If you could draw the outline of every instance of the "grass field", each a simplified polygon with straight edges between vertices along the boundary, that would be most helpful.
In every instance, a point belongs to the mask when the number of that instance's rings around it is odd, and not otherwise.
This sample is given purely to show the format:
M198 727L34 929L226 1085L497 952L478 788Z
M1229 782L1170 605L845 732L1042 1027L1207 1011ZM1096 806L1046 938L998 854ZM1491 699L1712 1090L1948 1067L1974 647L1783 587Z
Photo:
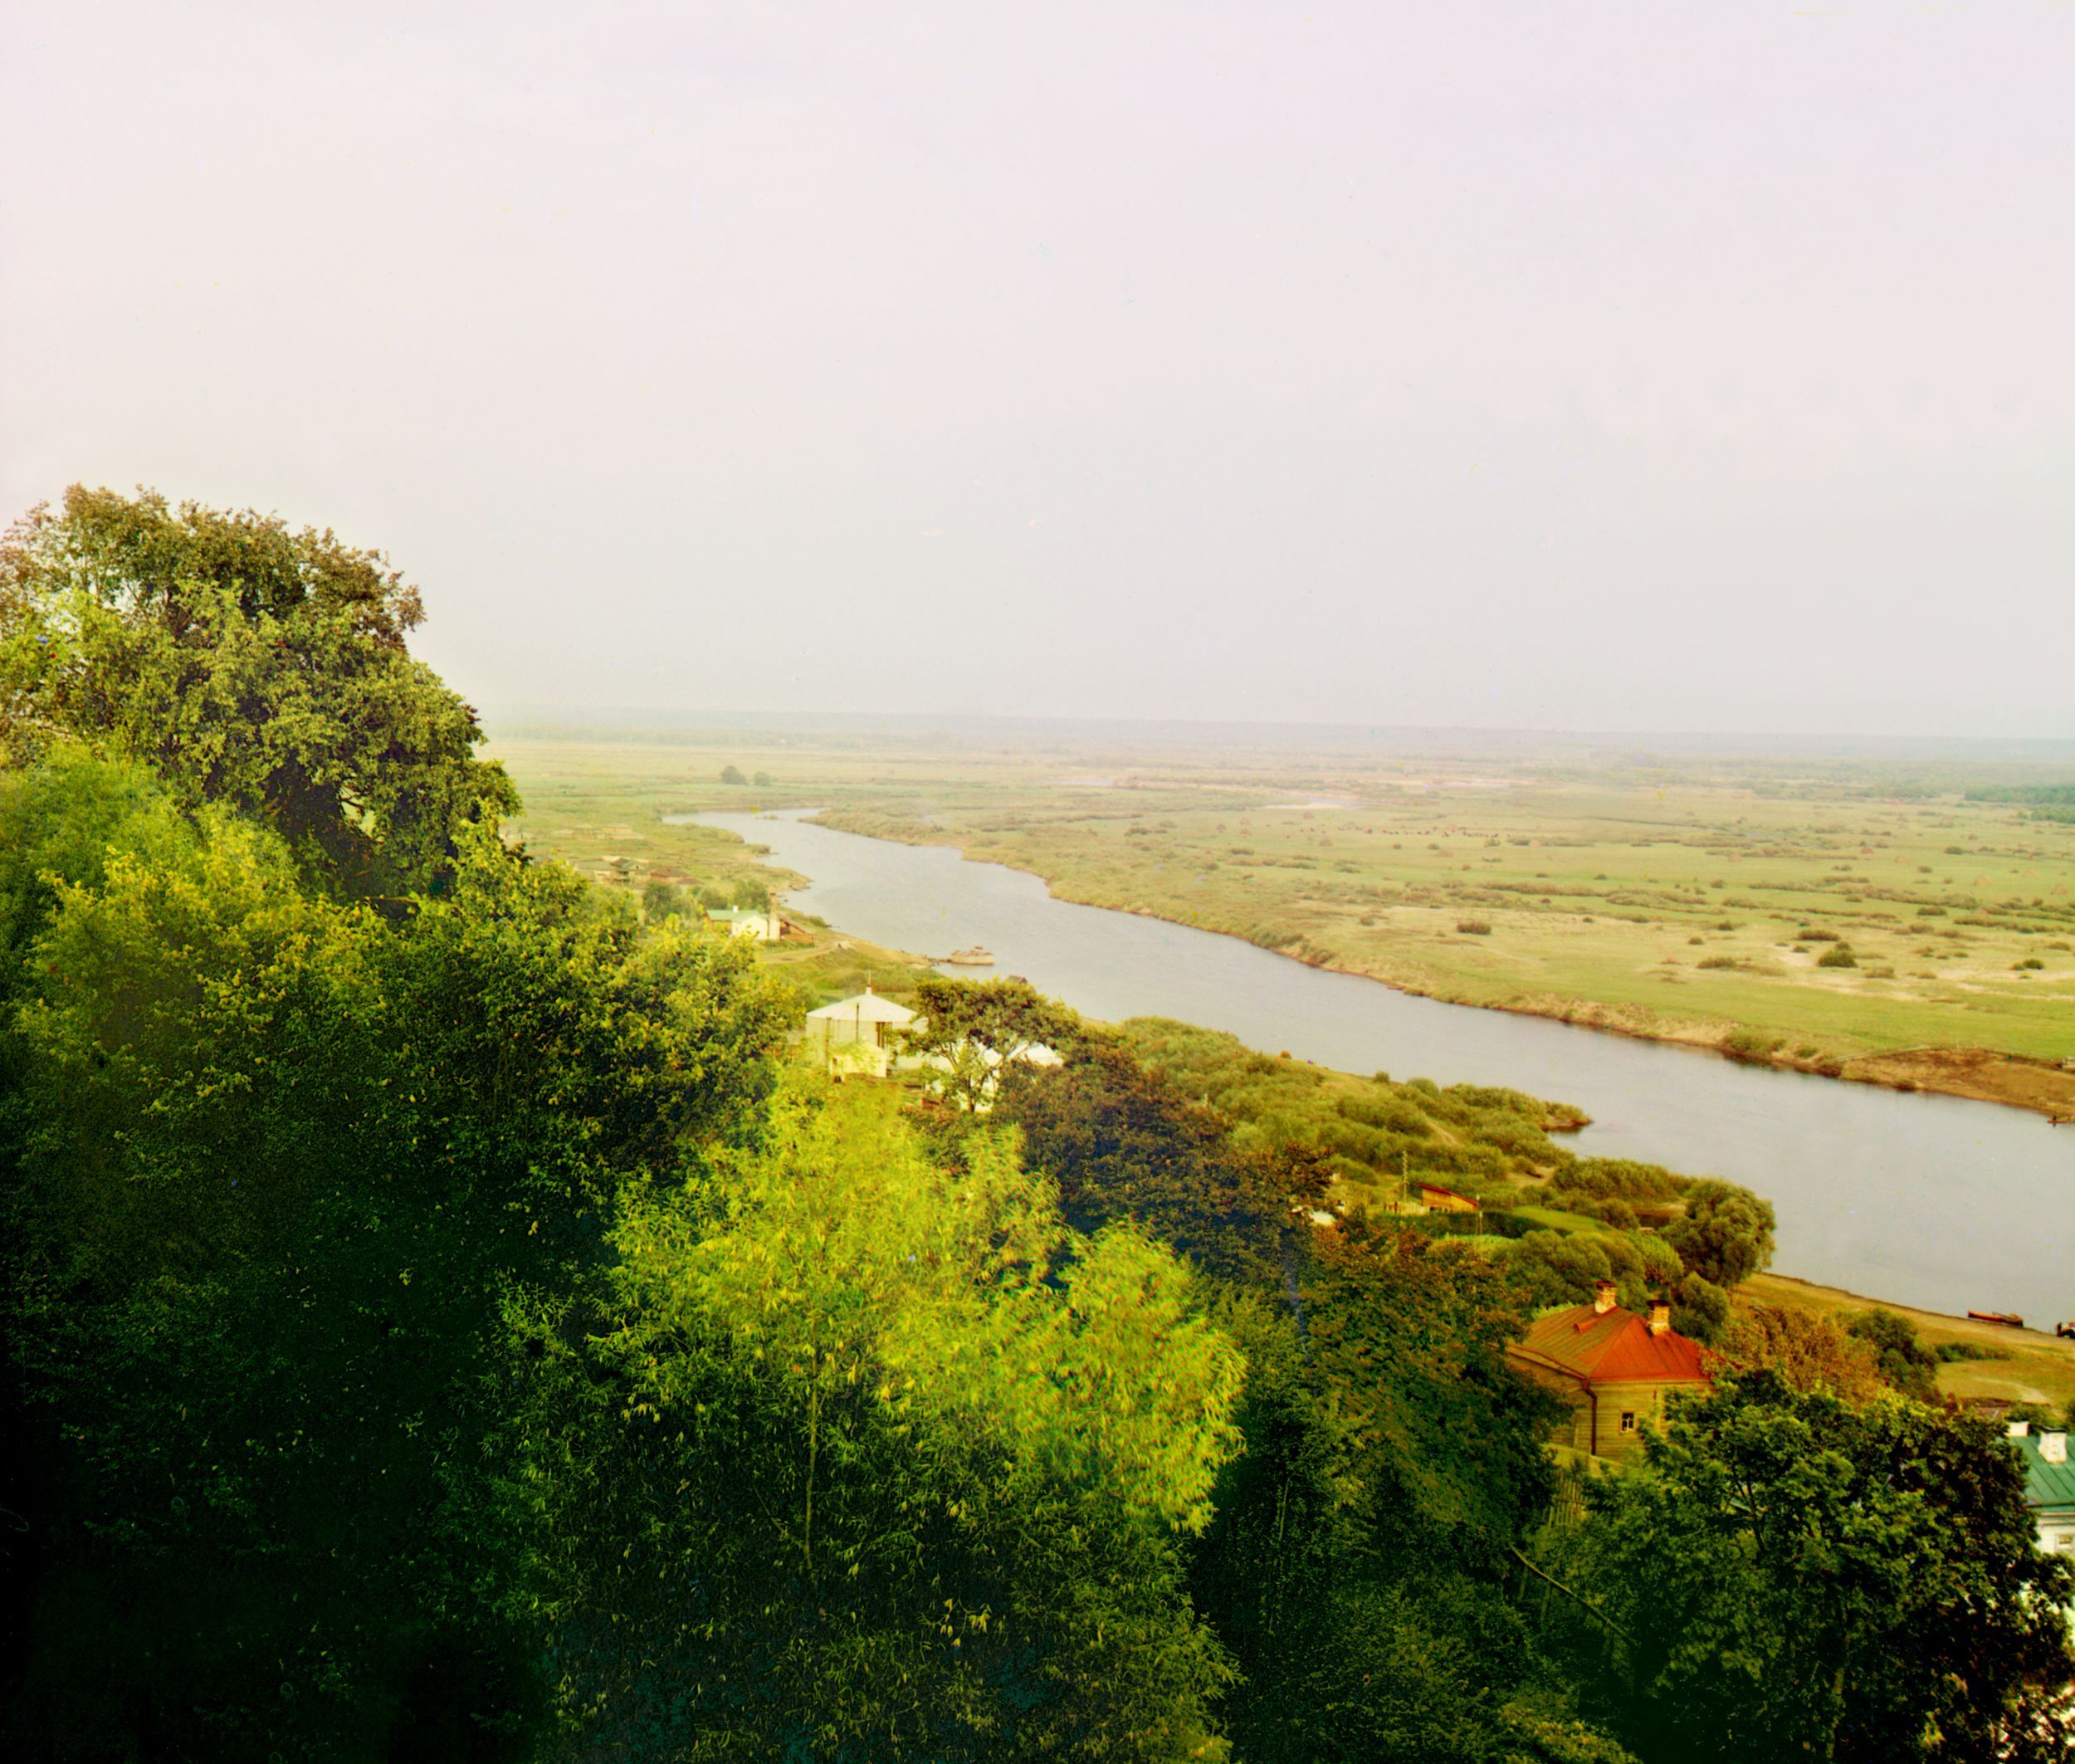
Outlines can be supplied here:
M2075 977L2075 826L1967 796L1970 788L2068 773L1947 762L1645 758L1560 747L1506 755L1170 745L1151 753L1063 741L1001 747L868 732L637 742L508 741L498 748L526 794L529 839L601 877L730 876L754 858L725 835L662 824L662 814L703 808L815 804L834 825L889 837L945 843L1042 874L1063 897L1174 918L1446 1000L1527 1011L1810 1069L2074 1112ZM725 765L767 784L721 784Z
M2075 829L1965 798L1972 774L1921 778L1780 768L1637 768L1617 776L1605 765L1437 758L1380 764L1172 751L1134 766L1101 752L979 749L886 737L716 737L678 740L510 740L496 746L526 799L516 829L530 847L611 887L799 881L729 834L662 819L694 809L819 806L838 824L906 838L943 841L1047 875L1062 895L1200 923L1446 998L1530 1008L1716 1045L1739 1029L1781 1038L1775 1058L1843 1070L1916 1046L1972 1047L2046 1058L2075 1054ZM2004 1356L1943 1366L1941 1389L2063 1405L2075 1396L2075 1343L1911 1311L1928 1341L1970 1341ZM813 1004L874 984L898 994L919 977L919 960L809 921L808 941L766 948L767 958ZM1826 1313L1866 1307L1870 1299L1762 1275L1744 1296ZM1528 1224L1589 1233L1605 1229L1584 1216L1531 1204L1514 1206ZM1852 944L1858 969L1818 968L1828 933ZM725 766L769 783L721 784Z
M2061 1415L2075 1399L2075 1341L2052 1337L2035 1330L2021 1331L1890 1304L1884 1307L1909 1318L1925 1342L1934 1348L1961 1342L1996 1357L1951 1361L1940 1366L1936 1380L1941 1392L1958 1399L1990 1397L2039 1404ZM1760 1273L1739 1289L1739 1298L1836 1317L1865 1310L1880 1301L1776 1275Z

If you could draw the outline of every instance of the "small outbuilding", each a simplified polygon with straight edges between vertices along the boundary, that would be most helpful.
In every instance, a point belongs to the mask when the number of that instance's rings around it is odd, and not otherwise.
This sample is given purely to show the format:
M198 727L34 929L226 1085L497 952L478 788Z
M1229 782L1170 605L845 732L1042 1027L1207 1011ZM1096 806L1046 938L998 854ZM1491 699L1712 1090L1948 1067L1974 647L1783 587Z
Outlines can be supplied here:
M1706 1390L1712 1385L1700 1344L1670 1328L1668 1303L1657 1300L1644 1317L1618 1306L1613 1282L1597 1282L1594 1302L1561 1310L1538 1318L1521 1340L1508 1347L1506 1359L1518 1371L1565 1398L1572 1410L1570 1423L1555 1434L1553 1442L1596 1458L1623 1463L1639 1454L1643 1424L1662 1420L1672 1392Z
M1416 1187L1419 1200L1429 1212L1452 1213L1475 1213L1481 1210L1480 1204L1474 1199L1443 1186L1422 1181Z
M750 937L763 942L779 941L786 927L779 912L774 909L735 908L728 909L707 909L707 923L733 936Z

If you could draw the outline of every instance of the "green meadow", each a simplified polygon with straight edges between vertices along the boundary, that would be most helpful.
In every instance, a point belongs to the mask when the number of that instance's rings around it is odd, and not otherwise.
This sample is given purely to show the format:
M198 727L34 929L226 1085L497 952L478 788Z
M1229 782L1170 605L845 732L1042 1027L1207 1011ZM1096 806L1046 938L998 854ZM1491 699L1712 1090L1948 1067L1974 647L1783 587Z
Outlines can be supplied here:
M2075 824L1991 794L2059 779L2050 765L1623 755L1573 744L1506 754L1252 749L1211 742L1124 750L1054 739L1010 743L826 732L631 741L505 740L498 748L525 794L529 841L603 879L737 874L756 856L723 834L663 825L662 815L692 809L813 804L834 825L884 837L943 843L1043 875L1062 897L1184 921L1443 1000L1527 1011L1814 1070L1998 1097L2075 1113L2075 1083L2052 1068L2075 1055ZM1946 1051L1971 1049L2008 1058L1965 1064Z

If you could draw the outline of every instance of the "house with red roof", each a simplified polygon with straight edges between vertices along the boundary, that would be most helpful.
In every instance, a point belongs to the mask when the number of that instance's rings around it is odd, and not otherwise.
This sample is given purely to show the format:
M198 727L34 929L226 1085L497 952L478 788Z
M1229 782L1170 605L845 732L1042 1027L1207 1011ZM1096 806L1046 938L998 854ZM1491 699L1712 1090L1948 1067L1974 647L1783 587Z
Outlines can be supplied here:
M1507 1351L1508 1362L1529 1378L1561 1395L1571 1408L1570 1422L1555 1434L1554 1442L1597 1458L1623 1462L1639 1453L1643 1424L1662 1420L1672 1392L1707 1389L1711 1384L1701 1345L1671 1329L1668 1302L1653 1302L1646 1317L1624 1309L1616 1302L1614 1283L1598 1282L1594 1302L1541 1317Z
M1417 1185L1419 1200L1429 1212L1473 1213L1480 1210L1480 1204L1472 1198L1443 1186L1428 1182L1422 1182Z

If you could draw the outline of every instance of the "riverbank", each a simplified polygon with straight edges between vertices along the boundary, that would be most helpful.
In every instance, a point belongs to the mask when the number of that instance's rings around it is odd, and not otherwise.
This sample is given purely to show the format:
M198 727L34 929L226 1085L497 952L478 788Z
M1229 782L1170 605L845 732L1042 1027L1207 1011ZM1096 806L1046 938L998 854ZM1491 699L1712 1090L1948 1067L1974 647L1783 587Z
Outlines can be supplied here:
M2075 824L2030 818L1996 789L2044 774L2044 760L1880 760L1832 754L1675 752L1560 735L1479 750L1317 731L1301 743L1257 731L1164 733L1060 728L1049 734L888 726L727 731L636 741L518 740L498 745L526 797L529 841L604 879L745 867L745 855L661 823L666 814L837 806L831 823L883 838L945 846L1044 878L1060 897L1219 932L1420 998L1528 1014L1796 1072L1986 1102L2048 1117L2074 1112L2075 923Z
M1877 1306L1907 1317L1927 1346L1960 1344L1994 1357L1950 1361L1940 1367L1937 1380L1940 1391L1957 1400L1990 1398L2038 1403L2061 1413L2075 1398L2075 1341L2058 1339L2036 1327L2017 1329L1921 1309L1774 1273L1754 1276L1739 1291L1740 1298L1833 1317Z
M1786 1275L1768 1273L1753 1277L1736 1290L1736 1302L1789 1308L1834 1319L1878 1307L1905 1317L1932 1349L1956 1345L1979 1356L1947 1360L1936 1373L1940 1392L1959 1401L1978 1399L2040 1404L2059 1413L2075 1400L2075 1341L2057 1339L2050 1332L2059 1317L2032 1317L2024 1329L1984 1322ZM901 997L932 970L925 957L869 942L837 927L812 920L802 943L769 946L763 952L766 961L818 999L857 990L868 980ZM1545 1099L1553 1111L1540 1124L1546 1131L1568 1134L1581 1126L1582 1113L1560 1099ZM1317 1073L1326 1085L1350 1081L1349 1073ZM1594 1230L1589 1222L1577 1219L1566 1229ZM1997 1293L1985 1291L1984 1302L1994 1302Z
M1191 928L1150 914L1110 913L1055 899L1032 871L964 860L946 842L868 839L784 818L731 814L713 825L642 814L667 788L662 759L648 777L618 776L618 755L566 755L561 776L530 779L529 846L636 894L647 880L759 880L793 889L793 907L845 929L773 951L812 1001L916 977L912 952L979 941L1044 990L1105 1021L1160 1015L1228 1030L1253 1048L1283 1049L1334 1071L1430 1077L1440 1084L1503 1085L1578 1106L1597 1120L1570 1145L1579 1156L1632 1158L1739 1181L1775 1200L1786 1266L1838 1290L1882 1292L1931 1314L1984 1305L2051 1320L2075 1308L2064 1268L2075 1264L2067 1185L2075 1172L2075 1130L2048 1131L2029 1115L1707 1060L1689 1060L1634 1034L1570 1035L1559 1022L1497 1010L1462 1010Z
M2015 1110L1705 1058L1632 1035L1575 1033L1562 1023L1529 1014L1462 1009L1145 913L1113 911L1057 899L1030 871L965 859L949 844L865 838L805 820L795 814L706 816L708 828L768 848L767 862L813 879L792 902L893 950L935 950L977 941L998 953L1000 967L1101 1021L1155 1017L1196 1024L1335 1072L1423 1077L1440 1086L1502 1087L1573 1104L1594 1119L1570 1145L1579 1157L1634 1160L1740 1183L1773 1200L1784 1265L1797 1277L1954 1315L1978 1306L2055 1319L2075 1312L2075 1211L2066 1204L2075 1168L2075 1135Z
M2075 1055L2051 1058L1975 1046L1926 1046L1846 1054L1736 1021L1670 1015L1649 1005L1545 993L1496 993L1490 985L1469 985L1440 972L1428 963L1334 948L1327 935L1301 932L1279 942L1266 924L1247 930L1179 897L1142 899L1028 853L1000 848L1000 842L874 812L838 807L813 816L814 824L906 844L938 846L1036 877L1059 899L1234 936L1309 966L1370 980L1407 994L1444 1003L1543 1018L1577 1027L1713 1054L1740 1063L1911 1092L1940 1094L2026 1110L2053 1120L2075 1120ZM1492 931L1488 921L1464 921L1456 926L1457 938L1487 938Z

